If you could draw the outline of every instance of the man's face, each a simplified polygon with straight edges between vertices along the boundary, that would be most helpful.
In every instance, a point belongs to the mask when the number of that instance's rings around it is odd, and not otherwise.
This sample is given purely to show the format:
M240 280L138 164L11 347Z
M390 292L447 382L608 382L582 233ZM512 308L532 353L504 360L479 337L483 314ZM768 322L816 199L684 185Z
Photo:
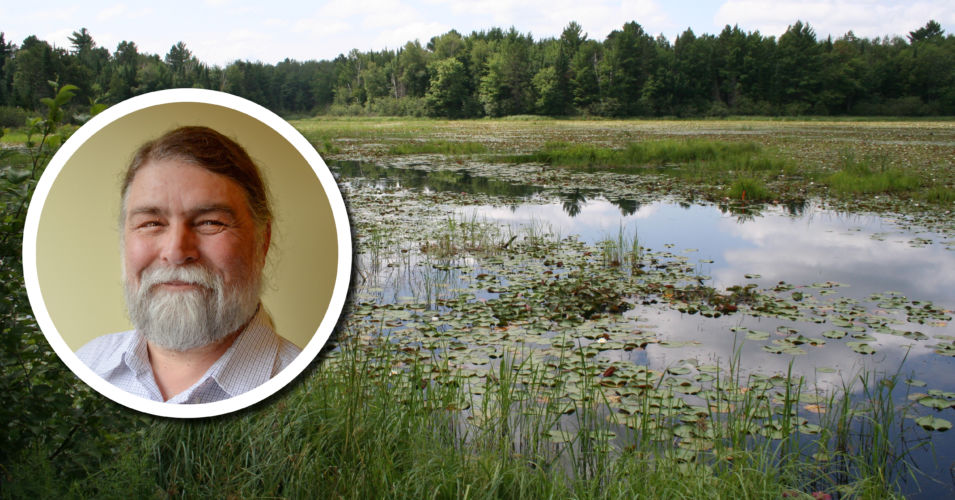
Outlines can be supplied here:
M139 169L127 192L124 226L124 269L130 313L137 328L157 331L152 335L162 335L176 327L152 319L165 315L174 323L178 317L189 316L174 310L183 299L191 300L194 308L213 302L216 294L231 300L229 294L247 297L236 299L239 310L210 310L204 317L228 320L219 328L235 328L234 321L248 321L250 300L257 306L259 278L264 262L269 239L268 230L257 239L256 227L242 188L231 179L177 159L149 161ZM215 286L186 272L200 269L220 284ZM164 345L158 336L160 345L180 350L195 347L177 340ZM209 324L191 325L191 330L209 331ZM213 338L218 338L231 332L214 332ZM146 314L137 321L137 310ZM178 337L194 335L186 332ZM147 339L156 340L147 332Z

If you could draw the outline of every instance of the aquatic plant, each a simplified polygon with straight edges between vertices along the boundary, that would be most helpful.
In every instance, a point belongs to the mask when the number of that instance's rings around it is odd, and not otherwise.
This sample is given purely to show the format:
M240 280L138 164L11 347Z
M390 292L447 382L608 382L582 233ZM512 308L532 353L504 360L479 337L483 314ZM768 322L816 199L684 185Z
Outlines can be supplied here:
M635 271L641 266L641 262L642 248L640 247L638 233L635 228L631 237L621 224L616 235L609 235L596 244L601 250L604 265L610 267L618 267Z
M874 160L866 158L858 159L853 154L845 154L842 159L837 171L829 176L826 181L832 192L840 195L890 193L894 194L911 192L922 186L922 180L917 176L888 165L886 159Z
M757 179L749 178L737 178L732 182L727 191L727 197L733 200L744 202L764 202L774 199L774 194L768 190L764 184Z

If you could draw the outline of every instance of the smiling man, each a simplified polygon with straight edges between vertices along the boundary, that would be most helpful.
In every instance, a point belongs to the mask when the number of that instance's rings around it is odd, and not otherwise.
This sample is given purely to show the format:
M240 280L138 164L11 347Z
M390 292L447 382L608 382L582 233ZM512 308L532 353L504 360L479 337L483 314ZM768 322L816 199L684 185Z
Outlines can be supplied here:
M263 270L271 240L272 212L265 184L255 163L238 143L207 127L181 127L139 148L126 172L122 190L121 241L127 309L135 330L98 337L77 350L77 356L100 376L125 391L147 399L175 403L206 403L230 398L257 387L286 367L301 352L295 345L276 334L271 319L260 301Z

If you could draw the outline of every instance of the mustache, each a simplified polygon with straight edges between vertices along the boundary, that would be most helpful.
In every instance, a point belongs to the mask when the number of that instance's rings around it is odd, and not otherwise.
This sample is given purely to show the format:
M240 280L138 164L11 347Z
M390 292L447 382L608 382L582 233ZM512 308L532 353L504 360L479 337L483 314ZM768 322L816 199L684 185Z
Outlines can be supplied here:
M140 291L148 293L156 286L167 283L182 283L199 286L207 290L212 291L220 289L222 285L222 278L212 270L200 265L170 267L162 266L150 267L143 271L140 278Z

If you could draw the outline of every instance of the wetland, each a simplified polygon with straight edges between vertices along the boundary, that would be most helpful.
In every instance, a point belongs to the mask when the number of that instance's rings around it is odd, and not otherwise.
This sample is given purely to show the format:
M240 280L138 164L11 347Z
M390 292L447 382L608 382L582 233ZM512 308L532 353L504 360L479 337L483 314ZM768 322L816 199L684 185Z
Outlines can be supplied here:
M955 414L955 330L951 325L955 276L955 126L950 122L633 121L510 120L449 122L333 120L316 119L295 123L323 154L339 181L350 210L357 254L351 306L329 364L351 352L366 356L371 379L413 378L419 390L446 390L446 407L464 444L491 430L508 435L511 451L566 471L570 477L590 477L601 463L635 453L690 473L716 476L744 450L761 450L765 463L780 468L793 459L803 464L800 493L855 497L895 489L908 496L929 498L953 494L951 423ZM874 490L858 478L875 471L886 480Z

